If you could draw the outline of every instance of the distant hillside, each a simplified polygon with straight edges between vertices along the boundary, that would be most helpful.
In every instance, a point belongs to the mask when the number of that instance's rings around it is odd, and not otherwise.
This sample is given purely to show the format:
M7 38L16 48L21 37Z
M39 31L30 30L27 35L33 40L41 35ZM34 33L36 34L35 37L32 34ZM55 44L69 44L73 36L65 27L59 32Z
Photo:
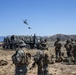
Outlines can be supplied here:
M63 41L64 41L68 39L70 40L71 38L75 40L76 39L76 35L69 35L61 34L58 34L48 37L48 41L55 41L57 39L55 38L60 38L62 42Z
M43 38L47 38L49 42L50 41L55 41L57 39L55 38L60 38L62 42L63 41L64 41L68 39L70 40L71 38L75 40L76 40L76 35L69 35L61 34L57 34L55 35L47 37L49 36L43 36ZM0 42L2 42L4 38L4 36L0 36Z

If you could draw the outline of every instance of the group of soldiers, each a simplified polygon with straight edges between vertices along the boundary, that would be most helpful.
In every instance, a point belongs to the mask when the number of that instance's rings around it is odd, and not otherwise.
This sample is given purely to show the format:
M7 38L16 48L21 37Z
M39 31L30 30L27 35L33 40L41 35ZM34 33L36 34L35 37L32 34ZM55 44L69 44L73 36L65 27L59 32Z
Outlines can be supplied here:
M70 39L72 40L67 40L65 45L64 46L66 50L67 58L73 58L75 64L76 62L76 40ZM60 43L60 39L58 37L57 40L54 44L55 48L55 52L56 58L57 59L62 57L62 50L61 52L62 44Z
M27 66L31 63L30 59L31 61L31 55L28 51L28 50L27 48L25 52L25 44L24 43L20 43L16 49L16 52L12 57L13 64L15 65L15 75L27 75L27 71L33 69L35 66L36 64L38 67L37 71L38 69L37 74L38 75L49 75L48 70L49 58L50 56L48 50L41 50L37 51L36 55L34 56L32 61L35 61L33 62L31 67L29 67ZM46 40L44 43L45 45Z
M24 43L20 43L17 47L16 49L16 53L12 56L12 60L15 65L15 75L27 75L27 71L32 69L36 66L34 65L37 65L37 75L49 75L49 70L48 66L50 62L50 59L52 61L50 57L52 57L49 52L48 50L47 41L48 40L46 40L42 42L42 46L43 45L47 47L43 50L41 50L37 51L36 55L33 57L30 56L32 55L28 52L28 50L27 48L25 52L25 44ZM73 56L74 60L74 63L76 63L76 39L75 41L71 39L72 40L67 40L65 45L64 46L66 50L67 56L67 58L72 58ZM59 38L57 38L57 40L54 44L55 48L55 52L56 60L60 59L61 57L62 59L62 50L61 52L62 45ZM29 60L32 60L31 58L34 58L33 59L33 62L31 67L28 67L28 65L32 62Z
M5 37L4 36L3 44L3 48L6 49L14 49L12 50L16 49L16 45L19 44L20 39L21 40L25 43L26 43L26 47L29 49L35 49L33 48L41 49L45 48L41 46L43 41L44 41L44 38L36 36L36 35L35 33L33 37L32 35L30 36L18 36L14 35L7 37L9 36Z

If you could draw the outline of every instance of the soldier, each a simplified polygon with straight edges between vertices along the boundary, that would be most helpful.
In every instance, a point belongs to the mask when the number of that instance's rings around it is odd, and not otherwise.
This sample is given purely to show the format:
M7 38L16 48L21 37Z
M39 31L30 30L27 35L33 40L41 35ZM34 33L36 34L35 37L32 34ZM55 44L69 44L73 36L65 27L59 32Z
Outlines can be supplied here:
M71 55L72 45L69 40L67 40L65 45L64 46L66 49L67 53L67 57L71 57Z
M76 39L74 44L73 42L73 50L72 48L73 52L72 50L73 54L75 65L76 63Z
M47 39L45 39L41 42L40 46L42 50L48 50L48 46Z
M71 37L71 43L73 46L74 41Z
M33 48L36 42L36 34L34 34L33 39Z
M35 57L34 58L34 63L33 63L31 68L33 68L37 63L38 68L38 72L37 75L49 75L48 69L49 71L48 66L48 65L50 61L49 62L50 57L49 59L50 55L49 52L46 50L45 49L42 53L42 51L38 52L37 53Z
M48 50L48 46L49 46L47 39L45 39L46 46L46 50Z
M41 51L39 51L39 53L38 51L34 57L34 63L33 63L31 68L30 69L35 67L36 63L38 67L38 70L37 75L44 75L43 72L43 55Z
M4 37L3 44L3 48L5 48L6 50L7 39L8 38Z
M13 35L10 37L11 41L11 48L13 49L17 48L15 47L16 45L16 39L15 41L16 37L17 36Z
M49 70L48 65L50 62L50 55L48 50L44 50L43 55L43 69L44 75L49 75Z
M59 56L60 59L61 55L61 48L62 46L60 42L59 43L60 39L58 37L57 40L54 44L55 48L55 52L56 58L57 60Z
M15 75L26 75L27 71L28 64L27 53L28 52L24 52L24 50L25 44L23 43L19 43L18 47L15 54L12 56L12 59L15 66Z

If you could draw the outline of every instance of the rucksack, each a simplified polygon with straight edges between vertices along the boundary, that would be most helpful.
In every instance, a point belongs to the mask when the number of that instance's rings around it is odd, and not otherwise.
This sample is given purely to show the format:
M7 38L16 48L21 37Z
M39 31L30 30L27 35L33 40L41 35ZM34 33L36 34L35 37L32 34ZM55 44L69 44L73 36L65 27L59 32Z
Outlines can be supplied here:
M76 50L76 43L74 43L73 46L73 50Z
M66 44L66 49L68 50L69 49L70 51L72 47L70 43L68 44Z
M19 54L17 50L16 52L12 57L13 64L18 65L27 63L26 62L26 57L24 51L22 55Z
M39 62L43 59L43 55L42 54L38 54L34 56L34 60L35 62Z

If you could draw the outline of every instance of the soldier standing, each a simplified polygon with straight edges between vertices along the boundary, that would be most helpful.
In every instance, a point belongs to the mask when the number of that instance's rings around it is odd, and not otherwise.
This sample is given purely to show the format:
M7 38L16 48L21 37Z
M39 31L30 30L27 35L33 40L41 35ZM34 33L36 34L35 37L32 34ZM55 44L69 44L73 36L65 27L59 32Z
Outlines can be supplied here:
M45 39L46 46L46 50L48 50L49 45L47 39Z
M28 64L27 53L27 51L25 54L24 50L25 44L20 42L17 50L16 51L16 52L12 57L13 62L15 66L15 75L26 75L27 71Z
M49 56L50 57L49 51L48 53L48 50L44 50L43 55L44 55L43 58L43 69L44 75L49 75L49 70L48 65L50 62L49 58L50 60Z
M39 51L39 53L38 51L34 57L34 63L33 63L31 68L30 69L35 67L36 64L38 66L38 70L37 75L44 75L43 72L43 55L41 51Z
M66 49L67 53L67 57L71 57L71 55L72 45L69 40L67 40L65 45L64 46Z
M71 44L75 43L74 42L74 41L71 37Z
M76 65L76 39L74 44L73 42L73 46L72 51L73 49L72 53L73 52L74 61Z
M40 47L41 47L42 50L48 50L48 44L47 39L44 39L41 43Z
M33 48L35 46L36 40L36 34L34 34L33 39Z
M61 48L62 46L60 42L59 43L60 39L58 37L57 40L54 44L55 48L55 51L56 59L58 59L58 57L61 57Z
M49 75L49 70L48 66L49 62L49 57L50 55L48 51L46 50L43 52L41 52L41 51L37 53L34 59L34 63L33 63L31 68L33 68L37 63L38 68L38 72L37 75Z

